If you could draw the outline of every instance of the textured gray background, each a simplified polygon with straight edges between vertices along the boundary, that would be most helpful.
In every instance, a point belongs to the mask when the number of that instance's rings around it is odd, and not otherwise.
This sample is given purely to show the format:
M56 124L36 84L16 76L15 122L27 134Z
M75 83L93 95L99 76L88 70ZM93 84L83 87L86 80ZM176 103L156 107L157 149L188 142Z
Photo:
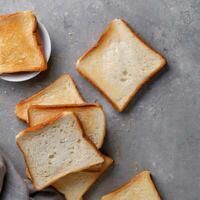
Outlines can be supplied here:
M30 1L20 0L0 0L0 13L7 13L19 10L33 9L38 17L48 30L52 41L52 54L49 64L49 69L34 79L23 83L11 83L0 80L0 146L9 156L20 173L24 176L24 162L20 153L15 144L15 137L18 132L25 127L25 124L16 118L14 113L15 105L18 101L32 94L47 85L64 72L70 73L76 80L83 96L89 101L98 101L103 105L107 115L108 131L103 150L115 160L115 165L108 171L88 194L86 200L99 199L101 195L107 193L125 182L138 172L144 169L151 169L155 182L164 200L200 200L200 194L200 99L200 11L200 0L126 0L122 1L108 0L59 0L55 1L45 0L34 0ZM124 18L140 33L142 37L167 58L169 65L143 88L125 112L118 114L102 96L85 80L74 69L77 58L94 43L109 21L114 18Z

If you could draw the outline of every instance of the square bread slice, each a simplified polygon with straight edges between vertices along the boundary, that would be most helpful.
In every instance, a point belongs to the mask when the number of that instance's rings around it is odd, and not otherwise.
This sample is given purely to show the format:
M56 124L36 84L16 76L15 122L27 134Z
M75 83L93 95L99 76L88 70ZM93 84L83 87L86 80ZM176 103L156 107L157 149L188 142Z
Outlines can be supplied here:
M71 112L66 112L58 115L52 119L44 123L34 127L28 128L19 133L16 137L16 142L20 149L23 154L31 178L34 186L38 191L50 185L57 180L66 175L72 173L80 171L104 162L104 160L100 153L95 147L88 139L84 137L82 129L77 117Z
M119 112L123 111L133 97L145 82L157 72L164 66L166 62L164 58L158 53L150 47L130 28L126 22L120 19L114 19L109 25L96 44L81 57L79 59L76 64L76 68L78 72L88 80L102 92L112 104Z
M131 180L126 184L122 186L118 189L102 197L101 200L148 200L161 200L161 199L152 180L150 176L150 172L149 171L145 171L137 175Z
M67 74L63 74L63 75L51 84L39 92L33 95L32 96L21 101L16 105L16 110L15 110L17 117L28 122L28 108L32 105L44 105L65 104L72 104L70 103L76 104L83 103L84 101L79 92L71 76Z
M64 194L66 199L69 200L78 200L82 199L83 196L96 181L113 162L114 161L110 158L104 155L103 156L105 161L102 166L99 172L88 172L84 171L71 174L68 175L60 179L52 184L53 188L54 187L60 192Z
M5 73L25 72L32 71L41 71L46 70L47 66L40 41L37 29L37 19L31 11L26 11L22 12L18 12L13 14L1 15L0 18L0 74Z
M91 141L95 144L98 149L102 147L106 131L106 123L105 114L102 108L99 104L91 104L84 103L84 104L61 105L43 106L39 105L41 106L34 105L36 106L31 106L28 111L29 120L29 124L31 127L44 122L55 116L60 113L67 111L70 111L75 113L79 119L81 123L85 133Z

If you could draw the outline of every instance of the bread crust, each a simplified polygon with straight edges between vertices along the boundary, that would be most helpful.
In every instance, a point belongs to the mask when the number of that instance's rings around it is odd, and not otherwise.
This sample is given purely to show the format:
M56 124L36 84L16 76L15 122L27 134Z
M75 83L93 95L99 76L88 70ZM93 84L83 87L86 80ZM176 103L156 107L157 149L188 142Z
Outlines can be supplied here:
M129 97L122 107L122 108L119 107L106 93L106 92L97 85L86 73L82 72L81 67L79 67L79 65L80 61L87 57L90 53L100 46L104 40L113 30L113 21L111 21L105 30L97 41L95 45L84 53L78 60L76 64L76 70L86 79L94 86L99 90L101 94L103 94L106 98L118 112L122 112L128 105L128 104L140 89L148 80L162 69L165 65L167 63L165 58L157 51L155 50L148 44L144 40L125 20L121 19L118 20L121 20L132 33L132 34L140 40L144 46L145 46L151 51L155 53L161 57L162 58L162 62L160 66L155 70L151 73L145 78L143 80L138 86L135 90Z
M28 123L30 127L34 126L32 124L31 111L35 109L49 109L54 108L52 109L58 108L62 108L60 109L67 108L82 108L82 109L90 107L96 107L100 108L103 114L103 118L104 122L103 121L104 126L103 128L103 132L100 144L99 145L100 147L98 148L101 148L103 144L105 136L106 136L106 117L105 112L103 108L100 104L96 103L84 103L80 104L73 104L57 105L35 105L31 106L28 110L28 122L30 123Z
M77 92L78 95L80 99L84 102L85 102L83 97L81 95L74 80L69 74L65 73L64 74L60 76L60 77L55 80L50 84L49 85L38 92L37 92L29 97L26 98L22 100L18 103L16 104L15 111L16 116L22 120L28 123L28 118L26 119L22 117L22 113L21 106L22 106L33 99L35 97L40 96L40 95L43 91L48 89L49 88L61 78L65 76L70 79L73 83Z
M100 199L102 200L106 199L103 197L107 196L105 197L111 197L112 199L112 196L118 193L119 193L125 189L126 189L134 182L138 180L136 179L139 179L144 176L146 176L151 184L152 188L156 194L157 194L160 199L161 200L161 198L156 188L155 184L153 184L153 180L151 178L150 171L144 171L140 173L135 176L130 180L126 183L121 186L117 189L105 195Z
M38 187L37 185L30 169L29 163L27 158L23 149L20 145L18 141L20 137L25 136L30 132L36 131L41 129L47 126L52 124L63 117L67 114L72 114L77 123L77 127L78 127L83 137L87 142L89 145L93 147L93 148L100 157L104 160L103 156L102 155L98 150L95 145L91 143L91 142L85 135L85 133L84 133L79 120L75 113L71 112L67 112L59 114L58 115L48 121L32 127L27 128L19 133L16 137L16 143L23 155L28 171L31 179L33 183L33 185L37 190L41 190L50 185L57 180L64 176L68 174L69 173L63 173L49 181L41 187ZM78 172L83 170L86 169L86 168L80 168L79 170L74 170L72 173ZM95 166L96 164L94 165L90 165L87 167L88 168L89 167ZM37 134L36 132L35 134Z
M33 11L24 11L22 12L18 12L10 14L2 15L0 16L0 20L2 20L11 17L19 15L26 14L31 15L32 21L32 31L31 31L34 42L36 44L38 51L40 55L41 60L41 64L38 66L15 66L7 67L3 69L0 68L0 74L9 73L27 72L39 71L43 71L47 69L47 64L46 60L44 56L42 44L41 43L39 34L37 28L38 27L37 22L36 16L31 12Z

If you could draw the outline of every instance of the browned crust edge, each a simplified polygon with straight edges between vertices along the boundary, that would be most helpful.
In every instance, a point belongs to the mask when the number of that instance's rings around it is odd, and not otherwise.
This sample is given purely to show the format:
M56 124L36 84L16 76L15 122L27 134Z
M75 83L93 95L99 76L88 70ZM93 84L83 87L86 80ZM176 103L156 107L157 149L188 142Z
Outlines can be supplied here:
M20 132L16 137L16 143L18 146L23 155L30 177L33 183L33 185L37 190L41 190L50 185L57 180L64 176L68 174L69 173L63 173L51 180L42 186L38 187L38 185L37 185L30 169L29 163L23 149L20 145L18 141L20 137L22 137L26 135L31 131L31 132L36 131L54 123L56 121L60 119L66 115L66 113L61 113L56 116L48 121L49 122L42 123L33 127L28 128ZM95 151L103 160L104 162L104 159L102 155L98 150L85 135L82 128L79 120L75 114L71 112L66 112L72 114L77 123L77 127L78 127L82 135L82 136L85 140ZM79 170L75 170L72 172L70 173L78 172L83 170L87 168L80 168ZM96 165L97 164L93 164L86 167L88 168Z
M92 79L81 71L81 67L79 67L79 62L83 59L88 56L88 54L100 46L102 42L106 36L111 30L112 32L112 22L114 21L111 21L103 33L97 41L97 43L91 48L82 55L78 60L76 64L76 70L93 85L103 94L112 105L118 112L122 112L128 105L129 103L136 94L145 83L158 72L164 67L167 62L165 58L157 51L154 49L148 44L144 40L125 20L121 19L120 19L132 33L135 36L151 51L152 51L157 54L161 57L163 61L159 67L146 77L130 96L121 108L102 90Z
M16 104L15 111L16 116L22 120L23 120L28 123L28 119L23 118L20 113L21 113L21 109L20 109L22 105L30 101L35 97L40 95L43 91L48 89L49 88L60 79L66 76L66 78L68 78L72 81L75 88L80 99L84 102L85 102L84 98L81 95L74 80L69 74L65 73L59 77L47 86L34 94L29 97L26 98L22 100L18 103Z
M31 111L35 109L41 110L46 109L64 108L72 108L70 107L76 108L80 108L80 107L84 109L85 108L92 107L96 107L100 108L103 114L103 120L104 120L103 124L104 124L102 137L101 140L101 141L98 148L99 150L102 146L104 141L104 139L106 135L106 115L104 110L102 106L98 103L84 103L80 104L73 104L57 105L34 105L30 106L30 108L28 110L28 123L30 127L34 126L32 124Z
M34 15L32 11L24 11L22 12L18 12L10 14L2 15L1 14L0 19L9 18L10 16L14 16L24 14L28 14L32 15L32 24L33 24L31 33L32 31L33 40L34 40L38 50L40 52L40 56L42 60L42 61L41 65L37 66L34 66L15 68L11 70L0 70L0 74L9 73L26 72L39 71L43 71L47 69L47 65L43 51L42 44L41 44L39 35L37 29L37 19L35 15Z
M137 180L137 179L143 177L141 176L146 176L150 182L152 187L152 188L156 194L157 194L160 199L161 200L161 198L152 179L151 176L150 171L144 171L140 173L135 176L130 180L126 183L121 186L115 190L109 193L104 195L105 196L102 196L101 200L106 200L107 198L105 197L112 197L114 193L115 194L120 193L122 191L130 186L131 186L131 184Z

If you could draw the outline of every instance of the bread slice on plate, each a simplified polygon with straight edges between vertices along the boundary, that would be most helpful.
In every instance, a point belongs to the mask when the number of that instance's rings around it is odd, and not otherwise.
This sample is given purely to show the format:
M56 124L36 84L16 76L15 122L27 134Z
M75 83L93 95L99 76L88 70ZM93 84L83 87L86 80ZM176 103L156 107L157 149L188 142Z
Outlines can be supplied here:
M80 171L104 162L104 159L94 146L88 139L84 137L80 124L77 117L71 112L66 112L58 115L49 121L30 128L25 129L16 136L16 142L20 149L23 154L31 178L34 186L38 191L50 185L57 180L66 175L72 173Z
M148 200L161 200L161 199L152 180L150 176L150 172L149 171L145 171L137 175L131 180L126 184L122 186L118 189L102 197L101 200Z
M34 126L40 123L42 123L46 121L60 113L67 111L70 111L75 113L79 119L81 123L85 133L91 141L95 144L98 149L102 146L104 139L106 131L106 121L104 112L102 108L99 104L90 104L84 103L82 104L63 105L41 106L31 106L28 111L29 121L28 119L29 123L30 126Z
M145 82L156 73L164 66L166 62L164 58L158 53L146 44L134 30L132 30L126 22L120 19L114 19L109 25L96 44L82 56L79 59L76 64L76 68L80 74L88 80L101 91L118 111L120 112L124 110L130 101Z
M46 70L47 66L40 41L38 36L37 29L37 20L34 14L30 11L26 11L22 12L18 12L13 14L0 15L0 54L0 74L5 73L25 72L36 71L41 71Z
M27 114L28 108L32 105L44 105L65 104L69 104L71 103L76 104L83 103L84 101L79 92L73 80L70 75L66 74L63 74L63 75L47 87L32 96L21 101L16 105L16 110L15 110L17 117L28 122L28 112Z
M84 171L71 174L68 175L60 179L52 184L53 188L54 187L60 192L64 194L66 199L69 200L80 200L83 196L96 181L104 172L112 163L113 161L112 159L104 155L103 156L105 161L101 168L102 169L98 172L88 172Z

